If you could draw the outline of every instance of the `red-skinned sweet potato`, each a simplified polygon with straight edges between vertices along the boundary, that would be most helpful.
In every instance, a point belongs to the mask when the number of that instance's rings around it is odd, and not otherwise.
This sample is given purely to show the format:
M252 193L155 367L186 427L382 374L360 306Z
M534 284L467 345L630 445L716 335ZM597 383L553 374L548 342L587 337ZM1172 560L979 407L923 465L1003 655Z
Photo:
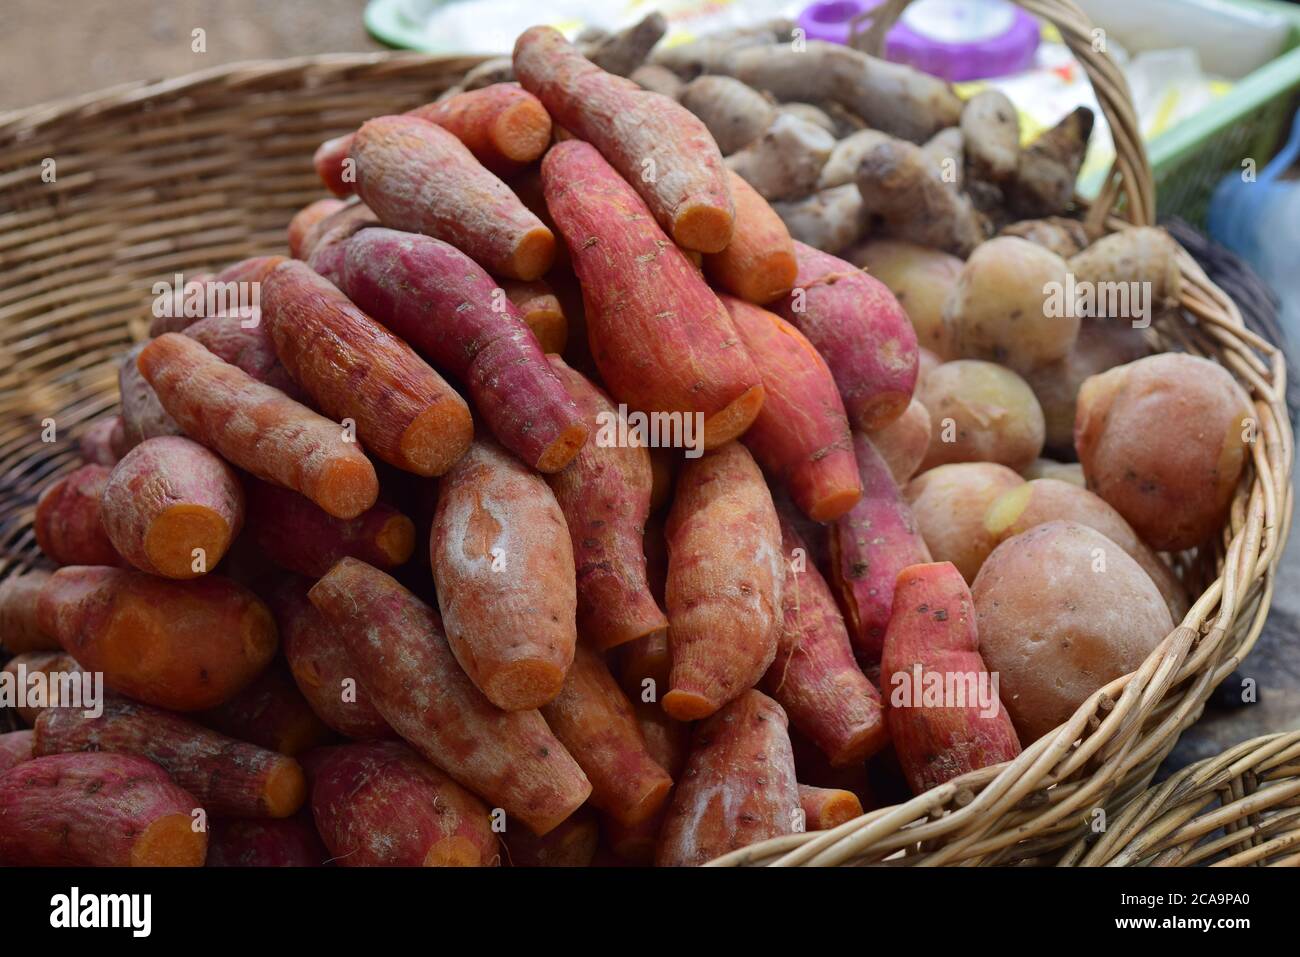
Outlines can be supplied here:
M296 757L333 739L330 730L319 718L299 691L284 665L278 660L259 674L253 681L227 701L196 716L197 720L229 737L255 744L263 748Z
M308 814L303 813L289 818L275 819L214 819L209 821L206 867L315 867L324 865L329 856Z
M105 530L101 506L101 498L111 470L107 466L88 464L58 478L43 491L37 503L33 520L33 529L38 544L45 555L60 565L117 565L123 562Z
M863 812L862 804L856 794L847 790L816 787L799 783L798 788L801 808L803 812L805 831L829 830L860 816Z
M34 731L29 729L0 734L0 775L20 763L30 760L34 757Z
M31 569L27 571L11 575L0 582L0 648L13 655L33 651L56 650L60 647L57 639L43 631L38 623L37 609L40 592L51 573L43 569Z
M704 256L704 270L710 281L743 300L762 305L789 294L794 284L798 270L793 241L785 224L766 200L735 172L728 170L728 180L735 208L735 229L726 249Z

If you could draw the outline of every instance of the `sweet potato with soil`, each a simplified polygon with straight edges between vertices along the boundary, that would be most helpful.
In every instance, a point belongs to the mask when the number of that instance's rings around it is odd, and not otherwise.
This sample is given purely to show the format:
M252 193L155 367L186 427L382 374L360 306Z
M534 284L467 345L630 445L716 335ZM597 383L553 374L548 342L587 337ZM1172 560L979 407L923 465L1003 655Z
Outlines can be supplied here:
M1162 353L1120 366L1085 380L1079 391L1074 441L1090 488L1119 512L1150 547L1174 552L1201 544L1222 529L1247 456L1247 446L1255 435L1253 410L1245 393L1226 369L1207 359L1180 353Z
M247 686L221 705L196 715L196 719L227 736L287 755L296 757L332 740L331 731L314 712L295 684L283 663L277 660Z
M1045 422L1042 410L1028 384L1010 369L994 363L978 360L957 360L942 364L926 376L919 386L917 396L929 413L932 432L926 455L920 466L922 472L942 464L977 461L997 462L1018 471L1040 456L1045 442Z
M409 111L404 115L438 125L455 136L484 167L498 176L509 176L540 157L551 142L552 124L549 115L536 97L512 83L496 83L479 89L460 92ZM353 192L355 181L345 177L345 164L354 146L355 132L324 141L314 154L313 163L317 173L328 189L338 197Z
M33 519L33 529L37 543L48 558L61 565L120 565L122 561L105 528L101 499L111 471L107 466L88 464L60 477L44 489L37 502Z
M266 281L263 302L264 318L282 364L325 413L339 420L355 419L358 439L386 463L423 476L441 475L464 453L473 437L473 422L466 402L403 341L361 311L335 286L302 263L293 260L278 267Z
M830 527L831 581L838 595L855 656L867 668L878 664L893 601L895 577L904 567L931 560L914 516L893 479L889 468L866 436L854 434L854 445L864 493L857 506Z
M798 789L801 807L804 817L804 830L809 831L829 830L862 815L863 809L861 802L857 795L850 790L823 788L799 784Z
M353 518L374 504L378 493L378 481L373 465L347 436L343 428L225 362L185 336L170 333L152 341L139 356L139 369L157 392L165 407L182 423L187 434L218 452L228 461L264 479L298 490L336 518Z
M509 829L502 835L506 862L512 867L591 867L599 844L600 832L597 814L584 806L544 836L539 837L524 829Z
M672 661L671 690L661 698L664 709L673 718L689 721L710 716L759 680L774 659L782 624L782 590L784 579L779 521L766 484L750 453L738 443L731 443L701 457L685 462L666 529L669 557L665 600L669 619Z
M584 58L557 30L540 25L523 32L514 47L514 67L522 86L539 97L554 121L598 149L625 181L632 184L663 231L683 248L704 253L720 252L731 240L735 223L732 201L719 150L704 124L684 107L666 97L640 89L634 82L611 75Z
M107 533L117 551L139 570L174 579L194 578L207 573L219 563L243 526L244 494L237 475L222 459L197 443L180 436L150 438L133 449L112 471L103 489L101 513Z
M508 298L515 306L545 353L558 354L564 350L568 335L567 321L561 302L544 280L526 282L507 280L500 284Z
M890 239L873 239L845 253L844 258L865 270L888 287L906 313L916 332L919 345L929 349L945 361L958 358L955 332L951 322L945 317L944 308L947 299L962 273L963 261L950 254L911 243Z
M913 397L903 415L881 428L867 432L868 437L888 466L896 483L902 486L917 472L928 450L932 427L929 413L923 403Z
M280 583L267 598L276 620L285 655L295 683L314 711L329 727L346 737L356 740L391 738L396 735L376 708L371 697L356 678L357 669L348 653L345 639L333 621L318 610L307 597L312 581L293 576Z
M784 708L791 722L822 750L834 767L861 762L887 744L880 695L855 662L848 633L827 583L808 556L808 549L792 524L781 516L782 554L786 564L783 592L783 621L776 657L763 678L763 688Z
M123 443L123 422L120 414L94 421L83 433L78 444L79 451L85 463L113 467L121 457L118 452Z
M650 453L643 447L620 447L599 442L601 420L613 422L618 412L601 391L556 356L548 356L552 367L582 412L591 430L587 443L566 468L546 478L564 516L569 531L576 570L577 628L583 639L601 651L667 628L669 622L650 593L646 578L646 560L643 545L644 528L650 511L652 476Z
M380 502L353 518L345 520L333 517L296 492L256 480L247 481L248 532L261 550L278 565L306 576L320 577L342 557L355 557L382 569L395 568L405 563L413 554L416 534L413 521L390 505Z
M208 812L218 816L283 818L295 813L306 799L306 784L301 766L292 758L217 734L187 719L117 696L109 697L100 716L88 716L85 711L71 708L47 708L35 723L37 756L76 752L96 752L138 755L160 766Z
M730 172L729 181L735 207L736 229L726 248L719 252L705 255L703 262L705 273L713 283L749 302L764 304L788 294L794 283L798 268L790 232L772 207L740 176Z
M499 441L531 466L548 473L562 469L585 443L588 432L572 400L555 375L516 307L498 294L498 282L456 248L435 239L378 228L366 228L343 243L340 269L334 280L361 309L385 325L433 363L463 383L479 415Z
M637 410L702 415L705 448L714 448L743 432L755 418L764 396L760 378L725 309L692 263L657 227L643 202L590 144L570 140L551 149L541 165L547 204L566 242L583 292L587 330L593 358L613 397Z
M1001 540L985 526L985 513L999 497L1026 484L1021 476L1005 466L988 461L939 465L920 474L903 486L902 491L933 560L937 562L951 562L969 583L973 581L982 563Z
M26 571L11 575L0 582L0 649L11 654L20 654L33 651L54 650L60 648L57 639L43 631L38 623L37 606L40 591L50 576L49 572L43 569L31 569Z
M20 704L15 709L20 720L29 727L33 727L41 712L51 707L89 705L86 695L87 690L80 677L82 668L71 655L61 652L26 652L12 657L2 668L15 688L26 689L26 704Z
M908 567L898 575L894 600L895 612L888 626L881 663L881 686L888 702L886 717L896 756L915 795L968 772L1016 758L1022 748L980 653L974 603L966 582L952 563L939 562Z
M356 162L356 192L385 226L428 235L451 243L492 272L510 278L530 280L543 276L553 263L555 242L552 232L522 204L508 186L481 165L455 135L438 126L413 117L385 116L369 120L357 133L351 147L351 158Z
M174 784L162 768L134 755L79 753L33 758L0 775L0 863L17 867L68 866L202 866L208 844L206 832L192 828L192 812L199 807L195 798Z
M430 559L448 643L467 675L493 704L507 710L530 710L552 700L559 693L576 648L576 582L574 554L563 511L544 480L494 443L476 442L463 459L443 478L430 537ZM530 622L521 632L520 622Z
M27 729L0 734L0 775L20 763L31 760L34 756L34 731Z
M758 369L767 398L742 441L765 471L783 485L797 506L814 521L829 523L848 511L859 499L861 491L846 412L827 364L814 347L794 326L772 313L732 296L722 298L744 345Z
M682 780L674 792L659 839L656 855L657 866L699 866L725 853L776 836L793 833L799 818L800 802L785 714L776 702L756 690L748 690L696 728L693 746Z
M444 867L496 866L500 861L498 841L492 830L489 810L476 796L424 760L402 742L373 742L328 748L313 765L311 803L318 832L337 864L346 867L403 866Z
M70 566L55 572L42 589L38 602L38 622L88 671L103 671L106 685L143 702L178 711L198 710L221 704L250 682L270 662L277 645L276 628L268 610L251 592L222 577L211 575L188 582L167 581L139 572L106 567Z
M343 208L345 204L342 200L334 198L323 198L313 202L299 210L292 218L288 227L287 242L291 257L300 260L305 259L309 253L305 243L306 237L318 223ZM319 150L316 158L318 172L321 172L319 164ZM339 193L331 184L327 181L332 191ZM350 188L341 192L350 192Z
M308 592L312 603L335 622L343 634L360 683L366 687L378 712L422 755L493 806L499 807L540 835L551 830L588 799L592 785L537 711L506 712L497 708L470 682L451 651L436 613L390 577L354 559L343 559Z
M1174 628L1163 597L1147 575L1117 544L1091 528L1068 521L1054 521L1035 527L1000 544L986 560L971 588L978 618L979 650L990 671L999 674L1001 698L1023 742L1030 744L1068 719L1098 688L1137 669Z
M578 648L560 694L540 709L552 731L577 762L592 785L590 803L625 826L634 826L653 816L667 798L673 783L667 772L653 761L648 751L632 707L598 653L583 646Z
M983 522L986 533L999 543L1041 524L1057 520L1070 521L1094 529L1116 544L1145 571L1164 597L1174 620L1180 621L1189 607L1186 592L1176 575L1152 549L1143 542L1125 519L1100 497L1074 484L1049 478L1043 478L1014 486L988 505Z
M799 271L792 294L773 309L802 332L827 362L841 395L853 429L878 429L902 415L909 403L917 381L918 356L916 335L905 313L886 286L844 261L796 242Z
M281 819L215 819L209 821L207 867L315 867L324 865L329 856L308 814L301 814Z

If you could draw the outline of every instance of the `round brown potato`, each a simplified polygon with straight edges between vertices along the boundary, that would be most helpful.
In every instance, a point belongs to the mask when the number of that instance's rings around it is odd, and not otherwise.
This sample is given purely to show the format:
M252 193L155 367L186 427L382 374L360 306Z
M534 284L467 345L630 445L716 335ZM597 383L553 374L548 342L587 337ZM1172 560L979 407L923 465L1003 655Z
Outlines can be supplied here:
M944 315L945 302L956 284L964 265L961 259L938 250L904 241L885 239L873 239L857 247L848 254L854 265L864 268L888 287L905 310L916 332L919 345L931 350L943 360L958 358L952 324Z
M1055 521L1035 527L1000 544L986 560L972 586L981 654L990 672L998 674L1000 696L1025 747L1060 725L1100 687L1137 669L1174 627L1162 596L1142 568L1116 544L1097 531L1074 522Z
M1164 598L1174 619L1181 620L1188 608L1186 593L1177 577L1152 549L1143 542L1121 515L1097 495L1076 484L1051 478L1040 478L1003 492L989 507L984 517L984 528L997 544L1039 525L1058 520L1071 521L1100 532L1120 547L1143 568Z
M1184 354L1166 353L1144 358L1087 379L1080 390L1075 428L1075 442L1089 487L1114 507L1149 545L1158 550L1178 551L1203 543L1223 527L1247 454L1246 446L1256 432L1248 399L1227 371L1209 360Z
M940 365L929 373L919 385L918 396L929 412L931 421L931 439L921 471L946 463L979 461L996 462L1017 470L1026 467L1040 455L1044 441L1043 413L1029 386L1014 372L993 363L976 360L960 360Z
M1023 374L1043 410L1045 425L1045 447L1052 451L1066 453L1073 449L1073 432L1076 415L1076 403L1079 390L1087 378L1150 354L1151 350L1141 331L1121 322L1102 320L1082 322L1076 343L1067 357Z
M945 304L945 319L952 325L958 353L964 357L995 361L1023 373L1065 358L1073 346L1081 323L1073 308L1065 308L1064 295L1067 283L1066 261L1049 250L1016 236L1004 236L991 239L978 246L967 260L957 284Z
M925 406L914 397L902 415L884 427L868 432L869 439L889 467L895 482L901 486L913 475L926 455L931 435L931 426L929 414Z
M985 514L992 503L1006 493L1024 484L1024 479L1009 468L993 463L974 462L942 465L918 475L903 488L903 494L911 509L934 562L950 561L970 584L984 562L999 540L985 528Z

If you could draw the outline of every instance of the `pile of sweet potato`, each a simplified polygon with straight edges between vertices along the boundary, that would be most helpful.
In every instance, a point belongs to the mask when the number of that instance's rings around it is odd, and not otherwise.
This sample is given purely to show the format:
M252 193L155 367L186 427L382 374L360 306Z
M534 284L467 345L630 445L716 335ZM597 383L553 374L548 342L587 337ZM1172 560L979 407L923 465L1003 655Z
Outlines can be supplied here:
M767 167L722 161L723 125L629 80L661 33L654 21L578 49L549 27L526 30L506 66L489 64L437 102L321 145L315 165L335 197L304 208L288 227L290 257L262 256L192 280L186 296L251 284L259 299L208 315L163 315L120 365L121 411L83 434L84 465L43 488L34 515L35 538L52 565L0 582L0 634L10 686L64 688L18 710L28 729L0 735L0 864L425 865L699 864L763 838L840 825L866 808L1014 757L1107 682L1136 668L1186 610L1188 596L1160 552L1196 547L1217 533L1245 462L1250 405L1223 368L1190 355L1154 355L1124 316L1057 317L1046 290L1066 277L1156 283L1162 308L1178 295L1173 245L1160 231L1136 230L1091 244L1072 221L1042 221L988 242L945 219L902 229L932 212L926 188L898 178L873 202L864 186L886 154L855 159L861 196L889 226L862 251L869 271L795 239L756 181ZM961 104L938 82L855 53L823 78L825 96L880 124L919 122L916 102ZM677 428L675 448L627 440L633 417L652 413ZM68 675L103 676L101 708L68 699ZM796 67L760 45L751 62L769 88ZM993 177L998 152L967 132L967 161ZM701 114L707 75L681 97Z

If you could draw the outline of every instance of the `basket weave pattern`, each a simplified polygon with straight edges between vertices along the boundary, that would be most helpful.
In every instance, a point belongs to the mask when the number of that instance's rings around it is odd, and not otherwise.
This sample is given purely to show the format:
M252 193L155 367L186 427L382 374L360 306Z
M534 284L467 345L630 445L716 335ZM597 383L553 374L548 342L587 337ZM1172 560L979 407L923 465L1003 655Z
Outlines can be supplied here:
M243 257L285 252L285 227L295 210L323 194L310 159L321 140L349 131L371 116L408 110L456 83L478 59L399 54L329 56L229 66L171 81L125 85L74 101L0 115L0 577L41 562L30 525L36 495L53 477L78 465L77 440L88 425L117 405L116 366L122 351L146 336L153 283L216 268ZM1178 562L1196 601L1184 620L1139 670L1102 688L1056 733L1033 743L1015 762L966 775L899 806L875 810L830 832L791 835L731 854L720 863L857 864L881 861L936 864L1053 861L1086 830L1091 810L1104 805L1112 814L1143 789L1182 729L1197 719L1207 695L1251 648L1262 627L1290 517L1293 440L1283 403L1285 369L1278 349L1246 330L1232 302L1183 254L1183 316L1163 322L1155 332L1163 345L1217 358L1252 395L1259 436L1221 540ZM1021 0L1026 9L1055 21L1092 78L1119 152L1113 174L1086 216L1094 232L1154 220L1154 192L1123 76L1107 57L1093 50L1093 29L1071 3ZM46 159L54 160L54 181L43 179ZM890 17L905 5L892 0Z

